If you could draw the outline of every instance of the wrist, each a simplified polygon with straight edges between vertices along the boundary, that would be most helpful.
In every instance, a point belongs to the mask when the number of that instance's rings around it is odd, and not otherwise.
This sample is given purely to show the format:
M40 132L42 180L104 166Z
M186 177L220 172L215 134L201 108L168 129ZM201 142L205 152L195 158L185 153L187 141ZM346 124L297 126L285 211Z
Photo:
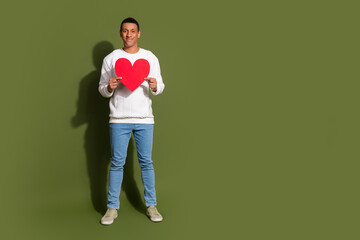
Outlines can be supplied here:
M107 87L108 92L111 93L112 93L113 89L112 90L109 84Z

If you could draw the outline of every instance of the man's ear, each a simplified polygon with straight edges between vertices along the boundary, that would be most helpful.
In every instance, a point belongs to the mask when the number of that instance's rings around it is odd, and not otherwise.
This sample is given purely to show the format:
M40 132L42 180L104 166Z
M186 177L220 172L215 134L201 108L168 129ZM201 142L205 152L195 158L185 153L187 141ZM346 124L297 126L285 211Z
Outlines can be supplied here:
M139 38L140 38L141 32L139 30L138 37Z

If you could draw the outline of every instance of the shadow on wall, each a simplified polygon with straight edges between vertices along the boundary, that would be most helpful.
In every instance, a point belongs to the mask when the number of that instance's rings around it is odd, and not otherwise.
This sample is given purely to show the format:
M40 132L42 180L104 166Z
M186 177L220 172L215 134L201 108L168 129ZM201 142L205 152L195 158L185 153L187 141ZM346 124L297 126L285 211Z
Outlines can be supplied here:
M71 119L71 123L74 128L77 128L84 124L88 124L84 136L84 147L86 155L87 169L89 179L91 195L91 199L94 209L102 215L106 210L107 196L108 171L110 156L110 152L109 129L108 125L109 117L109 107L108 103L109 99L102 97L98 91L98 86L100 77L103 58L115 49L110 42L104 41L95 45L93 49L93 62L96 69L88 74L81 80L79 88L79 96L77 104L77 111L75 116ZM146 208L136 184L133 165L134 161L134 150L133 139L129 141L128 154L124 171L124 176L122 189L125 193L127 198L134 208L143 214Z

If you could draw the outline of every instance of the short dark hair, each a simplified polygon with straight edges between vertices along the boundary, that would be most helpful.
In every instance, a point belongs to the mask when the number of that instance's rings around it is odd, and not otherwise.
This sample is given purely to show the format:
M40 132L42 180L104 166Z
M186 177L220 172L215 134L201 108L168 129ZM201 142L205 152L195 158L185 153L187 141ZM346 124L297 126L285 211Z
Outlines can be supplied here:
M140 30L139 24L134 18L130 17L126 18L122 21L120 28L120 32L122 29L122 25L125 23L133 23L137 25L138 31Z

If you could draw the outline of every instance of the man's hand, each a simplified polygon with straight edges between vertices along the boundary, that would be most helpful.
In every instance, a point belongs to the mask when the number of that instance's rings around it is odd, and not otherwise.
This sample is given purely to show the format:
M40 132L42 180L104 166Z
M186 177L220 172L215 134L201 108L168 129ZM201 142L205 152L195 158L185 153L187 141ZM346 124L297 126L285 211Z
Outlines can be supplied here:
M113 92L113 90L117 87L120 80L121 79L123 78L121 77L115 77L117 78L113 78L109 79L109 83L107 88L108 92L111 92L109 93Z
M157 90L157 80L154 78L145 78L145 81L147 81L151 90L154 92L158 91Z

